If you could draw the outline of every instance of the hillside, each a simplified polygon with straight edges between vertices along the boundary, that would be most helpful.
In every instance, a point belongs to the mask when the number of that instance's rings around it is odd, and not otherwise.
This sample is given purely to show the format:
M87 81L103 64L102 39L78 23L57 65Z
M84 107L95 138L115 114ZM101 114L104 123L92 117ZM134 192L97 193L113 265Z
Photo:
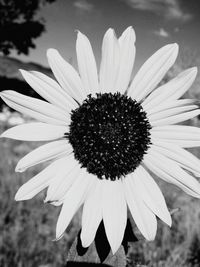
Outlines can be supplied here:
M42 72L47 75L52 76L52 73L50 69L39 64L31 62L27 62L27 63L11 57L4 56L0 56L0 77L14 78L21 79L22 79L22 77L18 69L33 70Z
M7 90L14 90L20 93L30 96L34 97L41 98L24 80L19 70L19 69L32 70L38 71L43 73L49 76L53 76L53 75L50 69L39 64L31 62L24 62L17 59L11 57L1 56L0 57L0 91ZM2 107L6 105L4 103L1 99L0 102L0 110L2 110Z

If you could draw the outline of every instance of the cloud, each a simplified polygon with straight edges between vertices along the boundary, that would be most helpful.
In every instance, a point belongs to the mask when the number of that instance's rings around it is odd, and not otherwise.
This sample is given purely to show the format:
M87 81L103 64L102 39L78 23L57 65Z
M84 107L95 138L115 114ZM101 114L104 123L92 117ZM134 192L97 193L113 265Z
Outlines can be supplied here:
M85 0L78 0L74 2L74 6L80 11L85 12L85 11L87 12L93 10L93 5Z
M193 18L192 14L185 12L180 5L180 1L178 0L125 0L129 6L130 6L135 9L137 9L143 11L149 11L156 14L164 17L165 19L170 20L178 20L182 22L184 22L188 21Z
M169 31L168 33L165 29L161 28L159 30L155 31L153 31L154 34L161 37L166 38L168 38L170 36Z

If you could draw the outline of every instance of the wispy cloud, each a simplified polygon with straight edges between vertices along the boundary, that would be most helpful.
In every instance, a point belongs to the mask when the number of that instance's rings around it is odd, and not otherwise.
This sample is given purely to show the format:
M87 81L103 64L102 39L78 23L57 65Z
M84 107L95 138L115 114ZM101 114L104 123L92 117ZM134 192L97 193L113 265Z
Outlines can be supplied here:
M183 10L180 4L180 0L125 0L132 8L137 9L143 11L149 11L161 16L169 20L178 20L182 22L184 22L188 21L193 17L190 13Z
M78 0L74 2L74 6L80 11L86 12L94 10L93 9L93 5L86 0Z
M161 37L166 38L168 38L170 36L169 31L168 33L165 29L161 28L158 30L153 31L154 34Z

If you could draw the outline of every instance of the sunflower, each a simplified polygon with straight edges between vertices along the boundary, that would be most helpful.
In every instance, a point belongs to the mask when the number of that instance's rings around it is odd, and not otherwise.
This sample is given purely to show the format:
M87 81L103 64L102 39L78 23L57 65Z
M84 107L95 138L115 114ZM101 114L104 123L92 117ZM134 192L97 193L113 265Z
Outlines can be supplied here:
M127 221L127 210L128 208L138 228L147 240L153 240L156 234L157 226L156 216L170 226L171 222L171 217L166 205L164 197L149 171L166 181L176 185L192 196L200 198L200 184L192 175L200 175L200 167L199 160L184 148L200 146L200 128L177 124L200 114L198 102L192 99L179 99L189 88L195 79L197 72L196 68L190 68L182 72L176 77L165 84L159 85L165 74L175 62L178 52L178 44L170 44L161 48L146 61L131 82L131 77L135 55L135 34L132 27L128 27L117 40L113 29L108 29L103 38L102 51L102 57L98 79L96 64L91 45L87 37L78 31L76 46L79 73L68 63L61 56L56 49L48 49L47 54L48 62L58 83L50 77L38 72L21 70L23 77L36 92L43 97L46 101L26 96L13 91L1 91L1 97L10 107L39 121L16 126L4 132L1 136L18 140L33 141L52 141L41 146L23 157L16 166L16 171L23 172L28 168L51 159L51 164L19 188L15 197L17 201L30 199L47 187L45 202L58 206L62 205L56 228L56 239L61 238L77 210L83 205L81 239L83 247L88 247L94 239L100 223L103 219L107 238L113 253L117 251L122 241Z

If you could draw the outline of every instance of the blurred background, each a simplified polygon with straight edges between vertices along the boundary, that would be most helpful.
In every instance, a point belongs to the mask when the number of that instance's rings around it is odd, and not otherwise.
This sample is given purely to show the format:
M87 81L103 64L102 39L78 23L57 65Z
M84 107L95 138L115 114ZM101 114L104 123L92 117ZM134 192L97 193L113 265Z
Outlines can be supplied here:
M33 70L40 71L50 76L53 76L47 64L46 50L51 47L59 50L63 57L76 68L77 66L75 50L76 30L80 30L88 36L92 44L98 67L100 63L102 38L106 30L110 27L115 28L118 37L126 27L132 25L136 32L137 39L136 46L137 52L133 75L147 58L165 44L176 42L180 45L180 54L174 66L170 70L162 82L166 82L184 69L193 66L200 67L200 1L196 0L60 0L0 0L0 90L14 90L32 96L38 96L23 80L18 69ZM54 242L56 221L60 208L51 206L43 203L45 192L40 194L32 200L25 202L15 202L14 197L17 190L22 184L41 170L44 166L37 166L24 173L19 174L14 172L15 167L19 159L42 143L23 142L8 140L1 140L0 147L0 267L60 267L65 265L68 250L80 228L80 222L81 210L75 217L61 240ZM147 242L137 233L139 242L131 243L127 257L127 266L138 266L142 265L164 267L200 266L200 201L187 196L174 186L162 183L155 177L165 195L168 206L171 210L178 209L173 214L173 224L171 229L159 221L158 233L154 242ZM6 107L0 101L0 133L12 126L28 121L29 119ZM195 82L185 97L196 98L200 100L200 73ZM189 125L200 126L199 117L185 123ZM191 150L196 156L200 157L200 149Z

